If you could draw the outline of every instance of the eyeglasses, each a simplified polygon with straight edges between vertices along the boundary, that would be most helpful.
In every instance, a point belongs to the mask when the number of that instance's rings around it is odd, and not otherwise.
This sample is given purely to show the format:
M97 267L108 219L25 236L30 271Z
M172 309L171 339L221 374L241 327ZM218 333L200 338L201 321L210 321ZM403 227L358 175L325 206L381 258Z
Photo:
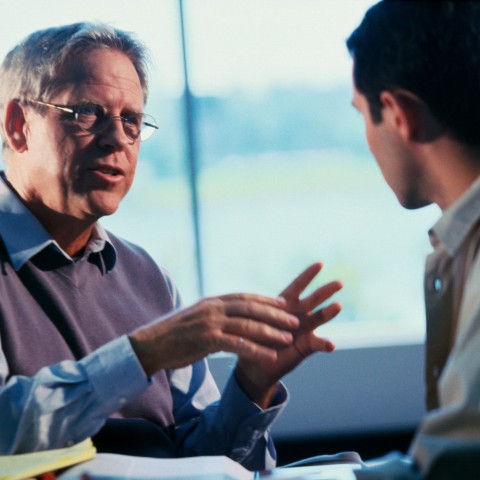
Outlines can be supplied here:
M94 103L86 103L75 106L59 105L44 102L36 100L28 100L26 101L56 109L72 115L75 122L82 130L94 134L98 134L106 130L110 125L113 119L117 118L121 120L125 134L130 140L136 141L139 137L141 141L148 139L158 128L155 119L150 115L142 113L130 113L123 115L111 115L105 107Z

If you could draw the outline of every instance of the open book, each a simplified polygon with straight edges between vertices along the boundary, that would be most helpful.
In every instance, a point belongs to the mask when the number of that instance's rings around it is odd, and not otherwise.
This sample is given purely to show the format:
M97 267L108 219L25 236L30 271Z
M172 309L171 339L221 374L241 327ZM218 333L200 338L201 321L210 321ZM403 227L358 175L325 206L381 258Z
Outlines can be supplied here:
M253 480L255 475L236 462L225 456L207 456L167 459L157 458L136 457L116 454L97 454L95 458L69 469L58 477L59 480L81 480L86 473L93 480L121 479L126 480L161 479L174 480L192 480L196 479L209 480Z
M71 447L23 454L9 455L0 455L0 480L20 480L34 477L49 472L64 468L87 460L95 456L96 450L92 443L91 438L87 439Z

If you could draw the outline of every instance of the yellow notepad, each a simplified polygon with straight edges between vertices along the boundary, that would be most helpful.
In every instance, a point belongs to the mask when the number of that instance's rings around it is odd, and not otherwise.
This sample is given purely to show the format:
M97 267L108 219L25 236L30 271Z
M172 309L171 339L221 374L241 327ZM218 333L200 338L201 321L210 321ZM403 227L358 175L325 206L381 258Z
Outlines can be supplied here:
M97 452L90 438L70 447L66 448L42 451L31 453L12 455L0 455L0 480L21 480L37 476L43 473L50 472L76 464L85 461L94 457Z

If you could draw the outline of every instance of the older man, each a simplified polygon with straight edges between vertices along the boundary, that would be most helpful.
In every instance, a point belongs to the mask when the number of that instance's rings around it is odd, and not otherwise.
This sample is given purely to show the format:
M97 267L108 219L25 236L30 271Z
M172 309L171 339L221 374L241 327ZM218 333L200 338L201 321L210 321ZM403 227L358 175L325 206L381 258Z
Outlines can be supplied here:
M311 313L341 287L340 282L327 283L302 300L298 297L321 268L321 264L313 264L276 299L252 294L235 294L201 300L190 308L181 309L179 297L170 277L140 248L106 232L97 221L103 216L114 213L133 182L141 140L146 138L157 128L154 119L143 113L148 93L144 49L132 36L104 25L81 23L34 32L7 55L0 70L0 119L6 170L0 183L0 453L17 453L66 446L92 435L99 450L165 457L192 455L226 454L254 470L274 465L275 452L267 429L285 403L287 394L279 379L315 351L333 351L333 343L314 335L313 329L335 317L341 308L336 302ZM238 362L221 398L208 370L205 355L222 350L238 354Z

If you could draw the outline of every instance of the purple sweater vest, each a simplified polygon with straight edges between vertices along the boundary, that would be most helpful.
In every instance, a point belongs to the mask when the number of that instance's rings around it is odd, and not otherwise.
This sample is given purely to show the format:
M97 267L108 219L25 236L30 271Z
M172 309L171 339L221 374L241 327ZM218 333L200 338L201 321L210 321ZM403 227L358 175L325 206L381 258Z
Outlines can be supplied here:
M169 287L163 273L143 249L109 234L117 254L115 267L107 273L101 253L96 253L76 263L69 262L53 248L44 249L16 272L12 267L3 244L0 239L0 328L2 344L11 375L34 375L41 367L54 364L66 359L78 360L102 345L172 310L173 306ZM173 405L168 379L168 372L162 371L155 375L153 384L138 398L117 412L105 425L94 439L96 447L100 451L164 457L175 456Z

